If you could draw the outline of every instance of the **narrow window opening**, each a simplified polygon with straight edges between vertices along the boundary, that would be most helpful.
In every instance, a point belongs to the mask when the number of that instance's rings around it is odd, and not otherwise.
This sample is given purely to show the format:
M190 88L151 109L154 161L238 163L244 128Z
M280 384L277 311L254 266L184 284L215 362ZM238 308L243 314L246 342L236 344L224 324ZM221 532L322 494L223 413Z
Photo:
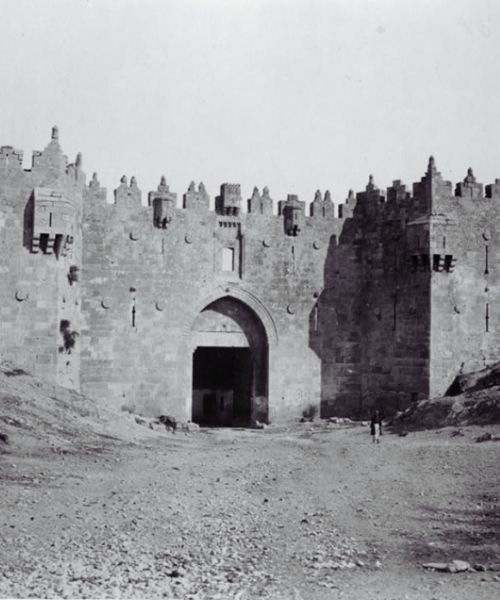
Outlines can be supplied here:
M49 215L49 227L52 227L52 212L50 212Z
M436 271L440 271L441 259L441 255L437 254L434 254L433 257L433 270Z
M56 258L60 258L59 257L62 247L63 234L58 234L55 236L54 245L54 253L56 256Z
M49 238L49 234L40 234L40 248L43 253L47 253Z
M450 272L452 271L453 265L453 255L445 255L444 268L445 271Z
M234 271L234 263L235 259L234 255L235 253L234 248L227 247L222 249L222 270L226 272L230 272Z
M133 305L131 313L132 315L132 327L136 327L136 311L135 300Z
M443 236L443 249L447 248L446 247L446 238L447 237Z
M485 318L485 328L486 332L489 332L489 305L490 304L486 303Z
M427 254L422 254L421 257L421 266L420 270L423 272L429 272L430 270L430 256Z
M489 274L489 248L487 244L485 247L485 269L484 274Z

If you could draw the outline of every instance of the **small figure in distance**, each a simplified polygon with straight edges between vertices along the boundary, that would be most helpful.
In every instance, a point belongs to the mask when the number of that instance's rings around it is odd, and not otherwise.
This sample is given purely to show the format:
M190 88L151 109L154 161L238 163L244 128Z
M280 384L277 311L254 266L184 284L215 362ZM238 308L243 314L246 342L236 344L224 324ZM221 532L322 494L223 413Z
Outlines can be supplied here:
M382 419L379 411L377 409L373 415L371 420L370 427L370 432L372 436L372 443L380 443L380 436L382 433Z

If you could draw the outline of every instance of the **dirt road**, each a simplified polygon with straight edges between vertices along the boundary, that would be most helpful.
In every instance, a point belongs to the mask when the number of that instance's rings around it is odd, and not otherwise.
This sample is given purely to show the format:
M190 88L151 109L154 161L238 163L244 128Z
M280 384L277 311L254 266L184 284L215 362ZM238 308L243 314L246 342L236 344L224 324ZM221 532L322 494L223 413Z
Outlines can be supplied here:
M14 446L0 458L2 497L0 520L0 597L218 598L365 599L494 599L500 597L500 571L447 574L423 570L423 561L460 559L485 565L500 563L500 486L498 476L500 442L473 443L482 428L466 427L463 436L451 437L451 431L412 433L405 437L384 434L381 445L372 445L367 428L309 424L258 431L213 429L190 434L141 431L136 442L92 437L87 446L17 452Z

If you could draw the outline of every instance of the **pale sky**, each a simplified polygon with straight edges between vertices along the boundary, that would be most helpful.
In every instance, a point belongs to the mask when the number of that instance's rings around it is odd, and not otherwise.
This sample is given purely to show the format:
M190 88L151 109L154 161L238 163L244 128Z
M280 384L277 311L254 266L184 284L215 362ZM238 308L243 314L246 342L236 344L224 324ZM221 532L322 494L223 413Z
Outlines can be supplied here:
M500 176L500 1L491 0L2 0L0 28L1 76L0 145L12 145L25 151L25 166L29 168L32 149L43 149L49 141L51 126L58 124L61 144L71 163L80 150L88 177L97 170L101 184L108 188L108 200L123 174L136 177L145 197L164 173L171 188L180 198L191 180L203 180L212 198L223 182L241 183L245 201L254 187L268 185L275 202L294 192L309 203L316 189L330 189L335 203L345 200L348 189L364 190L370 172L383 190L396 178L409 185L424 174L430 153L445 177L455 182L464 178L470 165L481 182L489 183Z

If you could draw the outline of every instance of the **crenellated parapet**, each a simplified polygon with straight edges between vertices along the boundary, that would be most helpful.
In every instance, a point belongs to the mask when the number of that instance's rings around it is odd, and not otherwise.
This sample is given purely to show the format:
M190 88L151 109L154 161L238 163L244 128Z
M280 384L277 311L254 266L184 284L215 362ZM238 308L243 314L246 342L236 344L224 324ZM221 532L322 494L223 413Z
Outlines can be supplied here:
M334 218L334 204L331 198L331 194L329 190L326 191L323 199L323 197L320 190L317 190L313 201L310 205L310 216L316 219L329 219Z
M340 219L346 219L352 217L354 209L355 208L357 199L354 190L350 189L348 192L348 196L343 204L339 204L338 209L338 215Z
M453 190L451 182L443 180L441 173L437 169L434 157L430 155L426 174L421 178L420 182L414 183L413 188L413 196L415 200L419 202L422 210L432 210L434 201L444 198L453 198Z
M120 181L119 187L114 190L115 205L130 208L136 208L141 206L142 193L137 184L136 178L132 175L129 186L127 176L123 175Z
M369 174L369 180L364 191L357 194L356 210L368 217L374 217L381 214L380 207L385 203L385 198L375 183L373 175Z
M473 173L473 168L468 168L467 175L464 180L456 185L455 196L463 198L477 199L483 197L483 185L477 182L475 177Z
M68 165L67 157L62 152L59 142L59 134L58 127L54 126L52 129L51 139L48 145L42 152L38 151L34 151L32 155L32 171L43 171L51 173L66 173L67 163Z
M70 177L76 181L83 181L85 184L85 175L83 171L83 161L82 154L78 152L74 163L67 165L66 170L66 174Z
M203 213L208 212L209 208L210 198L202 181L200 182L197 190L194 180L189 186L187 192L183 196L183 208Z
M84 190L84 206L88 205L87 214L90 207L104 206L106 204L107 190L103 186L102 188L96 172L94 172L87 186Z
M500 179L495 179L495 182L486 186L485 189L486 198L496 199L500 199Z
M17 150L11 146L0 146L0 169L3 170L12 169L22 171L23 167L23 151Z
M258 188L254 187L253 191L252 196L247 202L248 213L256 214L269 215L273 215L273 201L269 194L269 190L267 186L263 188L262 196L259 192Z
M402 184L401 180L394 180L391 186L387 190L387 202L399 205L404 204L408 202L410 198L410 193L406 189L406 185Z

